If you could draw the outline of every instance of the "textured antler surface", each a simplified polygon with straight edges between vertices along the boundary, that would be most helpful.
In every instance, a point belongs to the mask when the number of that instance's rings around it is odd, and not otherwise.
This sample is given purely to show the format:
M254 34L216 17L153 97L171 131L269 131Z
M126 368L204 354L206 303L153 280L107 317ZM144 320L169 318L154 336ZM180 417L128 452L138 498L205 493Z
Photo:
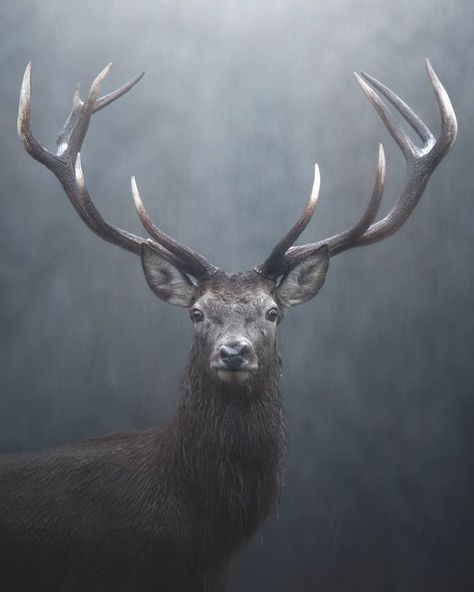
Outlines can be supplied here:
M394 139L404 154L407 164L407 175L403 188L389 213L381 220L374 223L383 194L385 174L385 159L382 145L380 145L376 177L372 196L367 209L360 221L351 229L316 243L292 247L290 241L294 242L301 232L292 232L296 226L305 228L314 210L307 216L308 206L298 222L272 252L270 257L256 270L268 277L277 278L313 252L322 244L327 244L331 256L353 247L374 243L395 233L409 217L421 197L432 173L454 143L457 132L457 121L449 97L427 59L426 65L429 77L438 102L441 115L441 130L437 139L423 122L402 99L379 81L364 73L355 75L362 89L377 111ZM397 109L422 140L422 146L416 146L400 125L396 123L394 116L375 90ZM287 245L287 250L283 252L282 244Z
M140 74L118 89L102 97L98 97L100 89L111 68L111 64L105 67L94 80L85 100L81 99L78 86L74 92L72 109L57 139L57 151L53 153L44 148L34 137L31 131L31 63L27 66L23 79L20 96L18 120L18 134L29 154L53 172L60 182L75 209L84 222L98 235L108 241L140 256L142 243L147 242L157 251L185 272L197 278L217 270L206 259L158 230L151 221L145 228L153 230L152 235L155 240L151 241L128 232L106 222L94 205L86 185L81 163L80 151L89 126L92 115L121 97L137 84L144 75Z

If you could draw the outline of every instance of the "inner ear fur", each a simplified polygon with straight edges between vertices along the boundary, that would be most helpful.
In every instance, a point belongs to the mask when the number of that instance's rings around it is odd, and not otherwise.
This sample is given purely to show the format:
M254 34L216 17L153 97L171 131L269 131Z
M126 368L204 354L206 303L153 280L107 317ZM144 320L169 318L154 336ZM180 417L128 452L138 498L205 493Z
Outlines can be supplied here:
M162 255L146 243L142 243L141 248L141 257L142 265L147 283L155 294L168 303L184 307L189 307L193 303L195 287L187 275L182 272L173 264Z
M309 255L297 264L283 277L278 285L275 289L275 295L277 299L283 306L288 307L303 303L310 299L318 293L324 283L329 264L329 249L327 244L323 244L315 251Z

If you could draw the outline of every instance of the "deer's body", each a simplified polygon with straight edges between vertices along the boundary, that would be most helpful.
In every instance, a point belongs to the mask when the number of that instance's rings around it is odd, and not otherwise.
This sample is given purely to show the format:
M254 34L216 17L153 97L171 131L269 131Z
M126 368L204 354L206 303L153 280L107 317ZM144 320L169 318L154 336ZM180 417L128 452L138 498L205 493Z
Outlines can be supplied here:
M436 140L424 123L391 91L367 75L358 80L405 155L408 167L405 185L388 216L374 223L384 187L385 159L381 145L373 194L363 218L351 229L320 242L299 246L291 246L308 224L316 206L320 177L316 166L315 184L304 213L261 265L248 272L228 275L157 228L146 213L133 177L132 190L139 217L153 240L139 237L106 223L95 207L85 184L79 152L93 114L126 93L142 76L100 99L97 93L110 67L103 70L93 83L85 102L76 91L72 111L59 137L55 155L39 145L30 130L31 68L26 69L20 100L18 131L27 151L56 175L78 214L93 231L106 240L140 256L146 279L154 293L169 303L188 308L194 327L194 341L180 388L180 401L177 413L162 430L114 435L39 454L0 457L0 590L51 592L185 592L224 591L227 571L234 555L261 525L280 498L288 438L279 389L280 361L277 343L277 327L288 309L313 297L324 283L330 257L347 249L376 242L394 233L408 218L424 190L430 175L454 142L457 129L455 115L445 91L428 62L428 71L442 114L441 134ZM422 148L417 147L396 122L374 88L398 109L422 140Z
M188 458L183 455L177 457L176 426L172 424L165 429L143 432L118 434L39 454L9 456L2 460L0 471L2 487L0 521L2 527L0 547L0 590L34 590L47 592L80 590L107 592L142 590L202 591L221 590L230 559L263 522L279 497L285 440L262 442L270 452L265 464L247 456L248 446L226 448L225 434L217 432L211 435L224 447L219 456L206 462L206 475L198 475L199 467L187 464ZM239 409L233 417L236 422L246 422L249 414Z
M2 458L0 473L1 486L0 509L1 532L0 539L0 589L53 591L80 590L132 590L132 581L140 589L152 589L143 585L156 579L157 568L167 545L171 556L179 561L176 548L179 536L186 540L188 525L180 524L170 508L163 510L172 488L165 478L169 468L167 454L167 432L123 434L42 453ZM161 514L166 516L166 521L159 519ZM155 554L156 563L150 560Z
M124 590L210 591L223 589L229 563L236 552L264 521L280 497L287 446L286 426L278 384L280 369L277 348L260 357L262 370L251 386L243 387L218 380L208 373L208 358L202 345L195 341L181 384L179 408L173 419L161 429L111 435L44 452L0 457L0 590L43 590L48 592L76 590L108 592Z

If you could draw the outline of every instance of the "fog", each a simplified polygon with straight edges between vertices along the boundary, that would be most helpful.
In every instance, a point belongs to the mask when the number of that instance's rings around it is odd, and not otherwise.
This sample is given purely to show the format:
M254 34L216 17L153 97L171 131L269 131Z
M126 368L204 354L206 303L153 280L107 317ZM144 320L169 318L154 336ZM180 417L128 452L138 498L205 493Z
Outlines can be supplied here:
M113 60L107 93L144 69L145 77L126 97L94 116L82 153L85 176L96 205L107 221L143 236L131 199L130 176L135 174L147 208L159 227L229 271L245 270L261 262L301 212L311 187L314 162L320 165L322 182L317 214L300 241L313 242L343 230L359 218L369 200L380 140L386 148L388 173L382 214L389 210L403 182L406 168L401 154L351 74L364 69L399 93L437 134L440 114L423 63L428 56L452 99L459 123L458 142L436 171L417 209L397 235L379 244L350 251L332 259L325 286L317 298L289 312L281 328L284 373L282 386L290 425L291 452L280 514L268 521L235 565L231 591L445 591L474 589L473 547L474 293L473 239L474 7L468 0L375 1L241 0L98 2L3 0L0 5L0 271L1 293L0 452L40 449L118 430L144 428L163 423L176 408L177 387L191 341L191 324L185 311L158 300L145 283L139 258L100 240L80 221L52 174L26 155L16 135L16 114L21 77L28 60L33 62L33 129L38 140L51 148L70 109L73 87L82 80L84 91L102 66Z

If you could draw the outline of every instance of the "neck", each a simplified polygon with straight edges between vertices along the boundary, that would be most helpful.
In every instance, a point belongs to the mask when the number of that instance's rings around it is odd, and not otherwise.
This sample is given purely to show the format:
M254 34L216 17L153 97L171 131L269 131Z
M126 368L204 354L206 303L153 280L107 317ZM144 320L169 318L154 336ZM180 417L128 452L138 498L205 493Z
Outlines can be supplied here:
M213 537L219 539L218 531L225 532L226 541L235 534L239 540L248 538L263 521L279 499L282 487L282 474L285 463L287 447L286 421L284 416L279 388L279 363L265 371L260 371L248 385L230 385L211 375L192 351L181 385L181 400L176 419L177 449L183 477L188 485L192 501Z

